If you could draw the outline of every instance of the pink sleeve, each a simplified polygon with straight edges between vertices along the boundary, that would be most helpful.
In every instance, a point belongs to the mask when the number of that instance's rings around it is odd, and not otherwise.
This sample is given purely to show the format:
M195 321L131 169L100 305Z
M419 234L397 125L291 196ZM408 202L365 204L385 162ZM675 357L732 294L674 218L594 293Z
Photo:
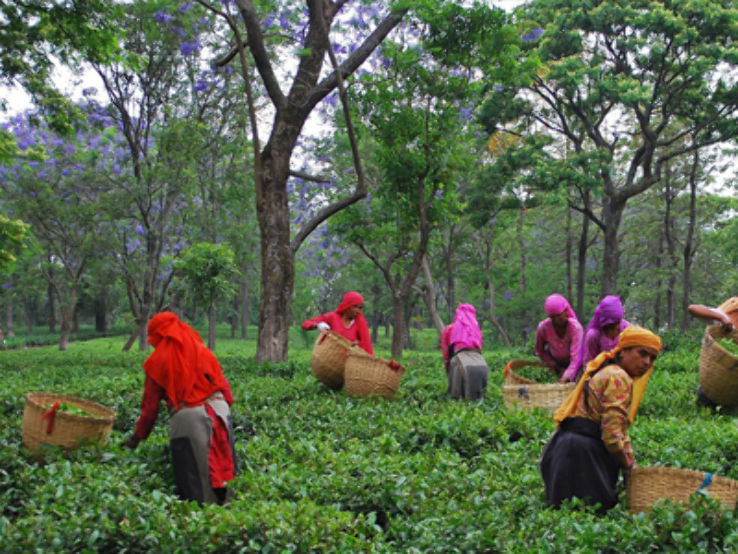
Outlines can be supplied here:
M570 324L572 327L572 335L570 347L570 364L563 373L563 377L572 382L576 376L577 371L580 366L579 361L579 357L583 333L581 325L575 320L570 319Z
M541 359L545 361L544 359L545 353L545 345L546 341L545 336L545 319L538 324L536 332L535 354Z
M328 322L327 319L328 314L323 314L315 318L306 320L302 322L302 328L306 330L314 329L319 322Z

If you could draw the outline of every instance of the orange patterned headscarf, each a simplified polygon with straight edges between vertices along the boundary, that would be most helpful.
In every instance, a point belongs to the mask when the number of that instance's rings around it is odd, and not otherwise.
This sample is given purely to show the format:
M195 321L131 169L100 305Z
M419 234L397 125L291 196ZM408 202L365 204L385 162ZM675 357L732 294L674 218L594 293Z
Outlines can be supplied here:
M634 325L630 325L622 331L619 337L617 346L610 351L601 353L587 364L586 371L572 391L555 413L553 419L558 424L575 413L578 402L583 393L585 384L592 374L602 367L607 362L615 358L619 352L627 348L642 346L653 349L658 353L662 347L662 342L659 336L644 328ZM652 366L645 375L633 379L632 396L628 414L631 422L633 421L637 412L640 402L653 369Z
M192 406L200 405L216 391L228 388L227 381L215 356L204 344L202 339L197 332L171 312L161 312L151 319L148 326L148 342L154 346L154 351L143 364L144 369L149 377L165 389L168 398L177 410L181 405Z

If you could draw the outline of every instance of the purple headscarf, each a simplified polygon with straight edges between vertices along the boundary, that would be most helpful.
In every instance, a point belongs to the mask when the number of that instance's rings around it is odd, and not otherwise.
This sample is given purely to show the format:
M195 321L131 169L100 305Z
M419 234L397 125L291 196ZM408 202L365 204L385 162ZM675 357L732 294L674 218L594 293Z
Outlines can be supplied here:
M568 300L563 296L559 294L551 294L546 299L544 305L544 309L549 316L560 314L566 310L568 318L572 318L578 321L577 317Z
M576 366L578 371L582 369L582 363L584 359L588 333L591 329L595 329L601 332L604 326L622 321L624 314L624 308L620 297L613 295L607 295L600 301L595 310L592 318L584 331Z
M450 334L449 343L454 346L454 350L458 351L464 348L482 349L482 334L476 318L476 311L473 305L469 304L460 303L457 308L453 325Z

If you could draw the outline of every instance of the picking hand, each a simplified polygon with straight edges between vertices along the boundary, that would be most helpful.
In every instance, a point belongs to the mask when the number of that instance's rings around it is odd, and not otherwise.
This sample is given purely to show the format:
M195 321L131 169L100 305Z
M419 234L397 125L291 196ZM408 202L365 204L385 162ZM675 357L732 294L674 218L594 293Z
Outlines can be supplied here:
M317 329L318 329L322 331L326 330L326 331L331 329L330 325L328 323L324 322L320 322L316 324Z
M134 433L133 432L130 436L123 441L123 445L131 449L131 450L135 450L140 442L141 439Z

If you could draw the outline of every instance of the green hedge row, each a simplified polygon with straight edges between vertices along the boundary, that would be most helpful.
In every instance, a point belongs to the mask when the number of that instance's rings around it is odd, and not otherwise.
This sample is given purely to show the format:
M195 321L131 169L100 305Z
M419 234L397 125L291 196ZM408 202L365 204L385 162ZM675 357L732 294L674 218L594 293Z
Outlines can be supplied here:
M132 453L120 445L135 424L142 390L144 353L120 353L120 338L72 344L66 353L52 347L0 353L0 367L5 383L0 393L0 550L11 552L282 552L286 551L471 552L576 552L717 551L738 549L738 519L709 498L697 497L690 506L661 506L648 514L632 515L621 505L602 518L575 503L557 511L546 507L536 461L554 426L548 414L505 409L501 392L503 364L521 353L507 350L484 352L492 371L490 388L483 402L470 404L446 399L444 370L438 352L408 352L402 362L409 368L395 399L356 399L324 388L310 374L308 349L294 349L289 363L260 365L252 362L253 352L236 341L221 340L218 353L237 399L233 409L241 472L231 485L236 495L226 507L201 506L176 500L168 455L166 415L162 414L153 435ZM640 465L663 464L710 471L738 479L738 428L733 414L695 406L698 343L684 341L683 346L670 346L660 358L631 434ZM21 427L25 393L37 390L61 392L98 401L116 410L117 418L110 442L105 447L89 447L70 453L49 450L41 461L35 461L22 446Z

